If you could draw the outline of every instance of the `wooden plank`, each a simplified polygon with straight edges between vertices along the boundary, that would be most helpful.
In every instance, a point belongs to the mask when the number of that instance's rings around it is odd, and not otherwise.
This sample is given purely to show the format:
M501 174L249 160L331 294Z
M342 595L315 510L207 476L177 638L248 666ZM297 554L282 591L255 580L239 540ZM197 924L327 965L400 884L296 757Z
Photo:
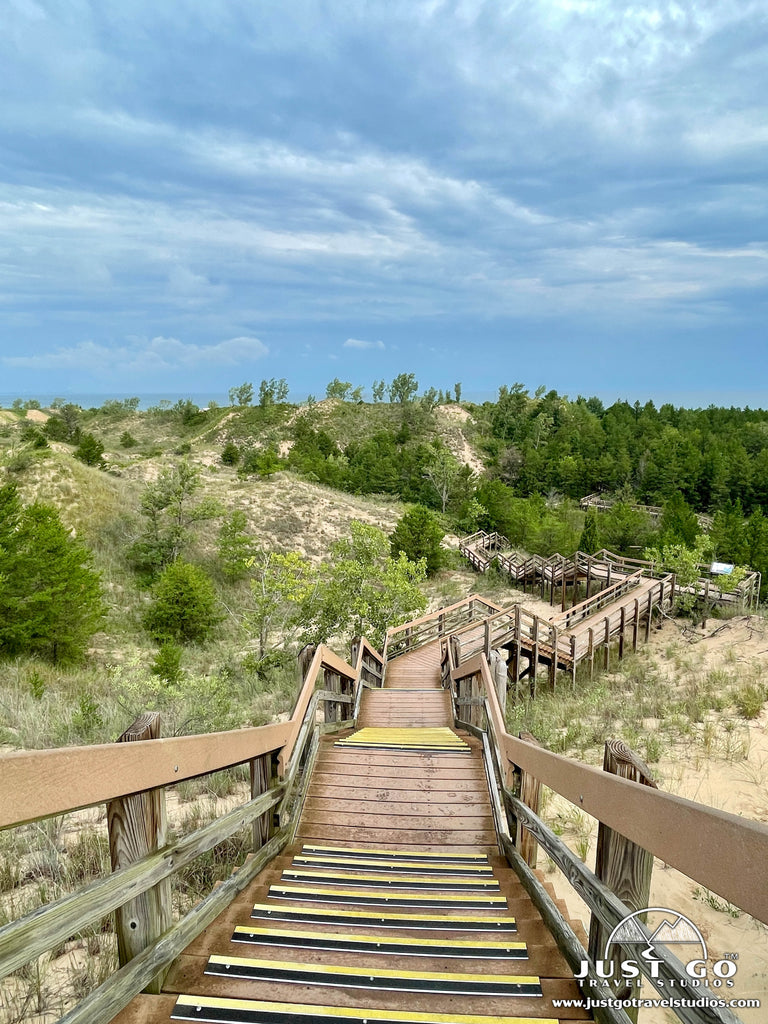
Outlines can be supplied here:
M580 971L581 962L587 957L586 951L569 923L557 907L555 902L543 887L535 873L525 862L510 840L503 836L502 845L509 862L539 911L550 933L554 938L566 961L575 972ZM621 1008L610 1008L602 1009L595 1008L595 1018L603 1024L633 1024ZM585 992L600 1002L604 997L603 991L585 979Z
M510 792L505 790L504 799L515 815L519 816L536 836L541 846L566 875L574 888L593 912L597 913L609 932L626 918L628 908L590 871L579 857L565 845L539 817L535 815ZM636 960L641 971L651 982L655 976L662 981L664 993L685 987L687 977L683 964L662 944L653 946L658 958L652 965L641 957ZM676 1013L687 1024L739 1024L738 1019L729 1011L710 1005L692 1008L678 1007ZM650 933L645 929L646 938L650 941ZM635 919L638 928L644 928ZM519 873L522 882L524 877Z
M165 796L163 789L156 789L107 802L108 835L112 870L117 871L132 865L165 846L167 831ZM171 896L169 879L164 878L155 885L130 899L115 910L115 924L119 962L122 967L148 947L171 926ZM140 716L118 739L118 744L159 739L160 731L160 715L155 711ZM149 982L146 991L157 994L160 990L163 978L160 973Z
M765 886L764 866L768 858L768 827L764 824L617 777L585 764L530 744L506 734L501 739L501 746L510 762L526 770L582 810L648 850L654 855L763 922L768 924L768 890ZM701 836L718 836L717 843L701 842Z
M286 788L281 785L257 798L249 804L235 809L205 826L176 844L159 850L140 861L105 878L101 878L82 889L5 926L0 932L0 977L7 975L66 939L74 933L97 922L123 904L128 898L144 891L180 869L264 813L282 799Z
M4 782L0 789L0 828L24 823L82 808L130 794L167 785L249 761L254 758L281 749L290 733L290 723L280 723L260 727L201 735L141 741L124 744L106 744L6 754L0 757L0 776ZM61 779L67 779L67 786L62 788Z
M232 899L235 894L243 890L265 865L285 846L288 839L288 828L277 834L248 862L206 897L177 925L157 942L136 957L125 967L111 976L96 990L60 1019L59 1024L109 1024L118 1012L162 970L172 962L191 941L209 924Z
M595 874L622 902L635 911L649 906L653 855L600 822L598 831ZM610 740L605 744L603 770L652 788L657 788L646 765L622 741ZM608 935L598 916L593 913L590 921L589 954L594 961L602 957ZM631 958L632 954L625 946L616 949L617 959ZM628 1009L628 1017L637 1022L637 1007ZM618 993L622 998L632 993L626 989Z
M520 770L520 800L538 814L540 809L541 795L541 783L531 773ZM532 868L536 867L538 847L534 837L527 829L518 822L516 831L515 844L516 848L527 865ZM519 735L527 742L538 745L538 742L532 734L526 732Z
M393 818L401 816L417 817L423 821L427 818L444 817L453 820L457 813L471 809L476 810L481 806L484 811L489 810L486 797L482 805L477 804L473 793L471 800L445 800L443 795L430 794L431 800L423 801L388 800L377 792L375 798L361 799L344 799L313 796L311 789L304 806L304 817L318 819L327 812L331 814L340 813L346 816L359 814L362 818L367 815L385 816ZM425 807L429 808L429 814L425 814Z
M459 815L452 813L430 815L422 812L416 816L408 815L390 815L389 818L402 817L413 818L413 826L416 830L420 829L425 830L449 828L453 830L490 829L494 827L489 807L482 813L467 815ZM358 823L365 828L389 828L389 819L375 811L376 804L372 802L370 811L354 813L306 810L302 816L302 824L335 825L346 827L355 827Z
M461 845L469 848L480 847L490 847L495 849L497 844L496 833L492 826L485 830L460 830L452 828L418 829L393 829L386 826L380 827L362 826L352 827L348 825L336 826L326 823L301 820L297 833L297 837L338 841L342 839L348 839L354 842L390 843L403 848L422 845L440 848Z

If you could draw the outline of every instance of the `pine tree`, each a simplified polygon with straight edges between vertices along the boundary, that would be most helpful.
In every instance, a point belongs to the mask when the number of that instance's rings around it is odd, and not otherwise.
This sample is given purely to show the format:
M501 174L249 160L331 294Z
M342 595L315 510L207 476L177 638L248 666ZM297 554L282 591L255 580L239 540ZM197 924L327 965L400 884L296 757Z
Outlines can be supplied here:
M442 565L442 551L441 544L444 533L432 512L421 506L417 506L402 516L390 538L391 553L393 558L397 558L401 552L413 563L422 558L426 559L427 573L432 576Z
M199 567L178 559L165 568L154 587L154 600L144 619L145 625L156 640L162 643L170 641L185 642L203 641L208 637L219 620L216 595L210 577Z
M599 549L600 545L598 530L597 513L595 509L591 508L587 512L583 530L579 542L579 550L587 554L593 554Z
M76 660L83 655L90 638L98 628L104 613L101 597L99 574L93 570L90 552L71 536L54 507L38 503L23 508L12 484L0 489L0 652L7 655L36 654L55 663Z

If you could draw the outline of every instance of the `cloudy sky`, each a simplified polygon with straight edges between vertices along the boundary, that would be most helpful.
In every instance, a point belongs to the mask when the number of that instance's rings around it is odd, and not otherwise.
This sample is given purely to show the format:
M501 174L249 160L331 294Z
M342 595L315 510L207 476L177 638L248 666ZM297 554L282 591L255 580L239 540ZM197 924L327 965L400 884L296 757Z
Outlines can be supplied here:
M577 393L768 405L768 7L764 0L513 0L123 0L3 0L0 45L0 393L212 391L264 377L287 377L293 394L320 393L334 375L363 385L405 370L440 388L462 380L465 393L481 395L518 380Z

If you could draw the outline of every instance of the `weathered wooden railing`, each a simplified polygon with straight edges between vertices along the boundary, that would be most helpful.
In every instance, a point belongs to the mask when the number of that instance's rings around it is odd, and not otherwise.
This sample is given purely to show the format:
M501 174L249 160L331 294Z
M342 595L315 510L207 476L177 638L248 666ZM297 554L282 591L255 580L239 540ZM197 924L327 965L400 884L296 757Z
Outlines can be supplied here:
M644 882L634 887L633 905L624 903L609 886L610 875L606 869L600 878L544 823L533 807L537 786L546 785L616 835L630 849L643 851L646 859L655 856L759 920L768 923L768 890L765 885L765 864L768 857L768 826L679 797L626 777L598 769L547 750L530 740L514 737L507 733L501 704L488 661L482 652L466 663L456 665L449 645L445 645L444 675L452 685L458 724L487 737L496 786L508 813L509 835L499 831L499 843L575 972L587 961L591 967L581 984L585 994L605 1001L606 989L593 983L599 977L594 962L531 868L536 845L541 846L592 911L593 934L603 929L610 933L630 914L644 907L648 892ZM660 961L657 966L663 994L687 992L691 980L683 965L661 945L653 946ZM735 1024L739 1019L728 1009L713 1005L675 1006L674 1013L687 1024ZM596 1019L612 1024L629 1024L630 1018L620 1009L595 1007ZM639 968L654 985L654 966L637 957ZM635 779L643 775L644 766L629 756ZM624 885L622 894L630 900L633 887ZM639 925L649 942L651 932ZM594 955L596 942L589 943ZM714 1001L719 993L709 992Z
M138 992L158 990L169 964L291 840L322 729L333 729L342 724L340 708L353 705L362 678L373 675L381 658L364 639L358 643L358 665L353 668L322 644L314 653L290 719L286 723L194 736L159 739L157 714L141 716L119 743L14 753L0 757L0 828L9 828L106 802L114 873L0 928L0 979L115 911L121 968L62 1018L60 1024L107 1024ZM177 842L167 843L164 787L244 764L250 765L251 799ZM253 852L244 864L172 927L167 888L170 876L248 825L253 827ZM317 710L322 702L327 710L325 727L317 724Z
M383 657L388 660L412 651L445 635L454 632L469 623L476 621L501 610L499 606L475 594L452 605L442 608L435 612L400 626L392 628L387 631L383 653Z
M510 543L501 535L478 532L460 541L459 550L476 570L485 573L493 562L525 591L530 586L540 588L542 600L548 585L550 589L550 601L554 604L554 589L559 582L563 585L563 610L565 610L565 584L569 579L573 584L585 579L589 598L592 581L598 582L602 579L610 586L618 575L627 576L642 571L647 577L660 578L670 575L648 560L618 555L604 548L592 555L579 551L568 557L557 554L547 557L537 555L523 556L514 552L502 553ZM726 590L716 582L723 577L711 572L709 564L700 563L698 581L690 586L677 586L677 592L690 594L707 605L740 603L749 608L757 607L762 581L761 573L750 570L733 590Z
M351 650L352 660L355 666L357 684L353 714L353 721L358 719L361 700L364 690L382 687L384 681L385 665L384 658L364 639L357 638L353 641Z

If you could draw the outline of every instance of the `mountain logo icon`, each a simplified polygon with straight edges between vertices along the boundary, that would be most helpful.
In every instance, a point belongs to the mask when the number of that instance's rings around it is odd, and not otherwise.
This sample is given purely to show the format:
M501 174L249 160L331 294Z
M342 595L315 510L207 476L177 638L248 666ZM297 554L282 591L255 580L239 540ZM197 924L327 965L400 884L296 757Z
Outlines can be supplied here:
M675 944L694 944L700 946L702 958L707 959L707 947L702 934L696 925L688 918L676 910L660 907L650 907L638 910L624 918L612 931L605 945L604 957L608 960L610 947L614 945L632 946L641 944L650 951L655 951L656 946L665 946ZM642 920L658 914L664 915L651 931Z

